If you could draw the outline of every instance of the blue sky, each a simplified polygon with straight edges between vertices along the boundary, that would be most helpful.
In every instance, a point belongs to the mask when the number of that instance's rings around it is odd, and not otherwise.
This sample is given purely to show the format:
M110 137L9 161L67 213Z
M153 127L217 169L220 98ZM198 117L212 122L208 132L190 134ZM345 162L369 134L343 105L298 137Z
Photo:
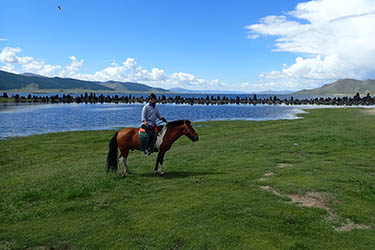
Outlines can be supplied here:
M374 78L375 55L373 42L374 32L375 5L373 0L327 0L302 2L291 0L286 1L268 0L259 1L237 0L231 1L161 0L95 1L49 0L32 1L28 0L2 0L0 4L0 69L16 73L31 72L45 75L104 81L108 80L133 81L166 88L177 87L196 89L212 89L250 91L277 90L293 90L316 87L333 80L348 77L360 79ZM340 61L354 57L346 50L354 44L361 47L356 54L367 57L345 66L339 65ZM366 37L349 37L351 31L357 32L359 26ZM342 35L343 44L337 45L331 34L338 38ZM342 31L342 27L349 27L349 31Z

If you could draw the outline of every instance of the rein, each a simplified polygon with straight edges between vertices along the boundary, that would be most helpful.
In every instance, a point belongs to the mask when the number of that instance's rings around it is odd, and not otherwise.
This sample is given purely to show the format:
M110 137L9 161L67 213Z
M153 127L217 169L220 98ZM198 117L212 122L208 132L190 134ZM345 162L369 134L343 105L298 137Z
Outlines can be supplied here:
M195 135L194 134L186 124L186 120L184 120L184 126L191 135Z

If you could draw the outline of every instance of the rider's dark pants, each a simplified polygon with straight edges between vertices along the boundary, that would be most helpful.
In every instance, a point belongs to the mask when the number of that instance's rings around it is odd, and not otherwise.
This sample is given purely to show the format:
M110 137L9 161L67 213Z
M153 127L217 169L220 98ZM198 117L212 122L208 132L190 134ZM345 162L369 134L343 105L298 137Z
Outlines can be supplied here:
M148 136L147 144L145 148L148 149L152 148L153 140L154 142L155 131L153 126L149 126L142 124L142 126L141 127L146 130L146 132Z

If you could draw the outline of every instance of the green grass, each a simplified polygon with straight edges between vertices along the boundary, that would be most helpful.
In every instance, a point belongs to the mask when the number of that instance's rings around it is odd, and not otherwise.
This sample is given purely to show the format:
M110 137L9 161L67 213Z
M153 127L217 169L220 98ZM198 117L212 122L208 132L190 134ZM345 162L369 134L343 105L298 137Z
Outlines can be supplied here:
M226 121L194 123L201 139L195 144L183 136L166 155L164 167L166 174L163 178L152 173L156 155L146 157L140 152L131 152L128 162L133 173L125 178L112 174L105 174L104 167L109 141L115 131L95 131L48 134L0 141L0 249L225 249L373 249L375 245L375 132L375 116L364 113L362 109L324 109L310 111L300 120L256 122L238 121ZM336 214L333 220L325 209L313 207L303 207L291 202L287 194L305 195L309 192L318 192L325 195L327 205ZM348 231L334 230L350 222L367 225L370 229L355 229ZM279 196L259 187L269 186L283 195ZM289 167L277 168L279 163L289 163ZM275 174L267 177L263 175L271 171Z

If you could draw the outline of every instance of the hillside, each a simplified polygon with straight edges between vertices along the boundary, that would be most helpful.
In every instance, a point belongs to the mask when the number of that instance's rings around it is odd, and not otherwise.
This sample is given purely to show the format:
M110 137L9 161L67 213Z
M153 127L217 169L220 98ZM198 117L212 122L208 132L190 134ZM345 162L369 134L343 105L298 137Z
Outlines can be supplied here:
M144 84L129 82L128 82L109 81L105 82L97 83L103 86L108 87L117 91L128 92L126 91L143 92L169 92L168 90L160 88L154 88Z
M87 81L69 78L51 77L53 78L33 74L29 73L21 74L15 74L3 71L0 70L0 90L25 89L30 89L32 90L39 89L43 90L54 89L62 90L67 89L81 89L97 91L110 91L133 92L149 92L153 91L158 92L167 92L169 91L164 89L158 88L153 88L149 86L143 84L128 82L116 82L112 81L101 83L103 82L97 82Z
M301 90L292 94L309 95L353 95L357 93L364 94L370 93L371 95L375 94L375 80L369 80L361 81L353 79L341 79L329 84L324 85L319 88L308 90Z
M37 77L48 78L45 76L32 73L25 72L25 73L19 75L31 77Z

